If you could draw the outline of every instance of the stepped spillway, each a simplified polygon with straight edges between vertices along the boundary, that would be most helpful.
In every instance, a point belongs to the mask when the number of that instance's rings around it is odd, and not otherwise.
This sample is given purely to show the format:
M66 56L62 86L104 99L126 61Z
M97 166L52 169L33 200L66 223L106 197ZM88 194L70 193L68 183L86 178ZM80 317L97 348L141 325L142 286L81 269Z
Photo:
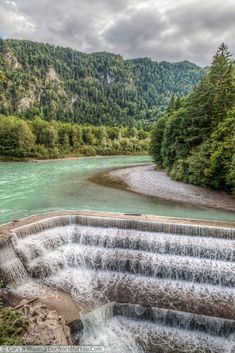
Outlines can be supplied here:
M78 216L63 216L49 219L16 229L12 233L10 240L0 246L0 273L7 284L20 294L37 291L43 285L69 292L83 307L82 328L74 330L74 336L81 344L103 344L108 352L128 352L191 353L233 353L235 343L235 232L234 228L210 227L118 219ZM88 314L91 308L97 308ZM114 304L104 305L111 302Z

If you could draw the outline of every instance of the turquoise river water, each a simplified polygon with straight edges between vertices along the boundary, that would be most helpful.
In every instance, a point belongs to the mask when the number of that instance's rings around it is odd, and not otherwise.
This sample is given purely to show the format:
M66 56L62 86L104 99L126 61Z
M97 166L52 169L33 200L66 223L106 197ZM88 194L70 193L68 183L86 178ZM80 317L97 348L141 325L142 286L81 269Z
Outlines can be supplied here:
M116 157L84 158L71 160L58 160L39 163L27 163L23 162L15 163L0 163L0 223L4 223L15 219L19 219L26 216L52 211L65 210L99 210L128 213L135 213L194 218L231 221L235 221L235 214L233 213L219 211L212 209L193 207L172 202L159 200L126 191L100 185L93 182L90 179L100 172L105 171L111 168L129 166L144 163L150 163L151 159L147 156L118 156Z

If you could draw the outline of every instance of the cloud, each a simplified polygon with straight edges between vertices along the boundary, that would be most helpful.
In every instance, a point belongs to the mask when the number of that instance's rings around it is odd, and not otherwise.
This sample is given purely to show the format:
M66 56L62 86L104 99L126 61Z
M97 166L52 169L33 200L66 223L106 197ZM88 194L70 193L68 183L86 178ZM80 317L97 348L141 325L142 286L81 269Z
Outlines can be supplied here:
M104 50L122 54L127 58L150 56L154 60L163 60L174 61L187 60L195 62L201 65L206 65L210 63L211 58L219 44L224 40L229 46L231 51L235 51L235 44L233 39L235 35L234 19L235 15L235 4L233 0L227 0L223 2L216 0L206 2L202 0L121 0L21 0L0 0L0 33L4 33L5 37L23 38L72 47L80 51L91 52Z

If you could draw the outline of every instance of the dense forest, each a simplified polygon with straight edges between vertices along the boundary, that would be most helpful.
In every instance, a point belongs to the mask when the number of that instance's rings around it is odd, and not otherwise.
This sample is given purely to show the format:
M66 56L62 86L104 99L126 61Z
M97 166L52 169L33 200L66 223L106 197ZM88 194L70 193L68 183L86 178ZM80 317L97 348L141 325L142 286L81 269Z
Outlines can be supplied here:
M149 132L133 127L115 127L99 126L99 127L84 125L65 123L56 121L48 122L38 117L31 120L27 120L12 116L0 116L0 158L4 160L38 158L38 159L53 158L59 158L63 157L85 155L85 156L104 155L137 154L147 153L149 144Z
M171 177L178 180L202 186L231 191L235 196L235 72L234 63L226 45L222 44L215 55L210 69L208 73L203 79L199 86L186 98L178 99L172 98L165 114L157 120L152 133L151 144L151 152L158 168L165 168Z
M24 40L0 39L0 70L4 73L6 80L0 83L0 114L7 115L15 115L30 119L37 115L48 121L54 120L72 123L113 126L117 125L136 126L143 126L142 121L152 121L164 112L173 94L180 97L188 94L200 81L205 74L205 70L193 64L186 61L173 64L166 62L155 62L147 58L131 60L124 60L121 56L104 52L102 53L86 54L67 48L58 47Z

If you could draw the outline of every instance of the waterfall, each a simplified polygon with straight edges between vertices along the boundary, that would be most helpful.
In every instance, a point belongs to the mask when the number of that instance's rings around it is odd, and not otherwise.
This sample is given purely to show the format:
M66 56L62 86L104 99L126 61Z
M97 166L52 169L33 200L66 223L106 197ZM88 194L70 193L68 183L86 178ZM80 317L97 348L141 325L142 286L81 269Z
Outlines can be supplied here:
M9 242L5 242L7 243L1 243L0 252L0 277L4 282L5 283L10 283L16 286L27 280L28 276L26 269L20 259L16 254L14 250L10 245L9 247Z
M80 344L100 344L106 347L107 352L137 352L184 353L197 352L230 353L235 347L235 230L231 228L194 226L122 219L113 219L79 216L62 216L34 223L14 230L9 241L0 244L0 274L9 285L22 294L27 283L27 295L35 287L46 286L67 291L81 306L83 314L80 322L73 326L74 340Z
M132 342L132 351L137 352L145 351L154 352L205 352L222 353L231 351L233 344L235 325L234 321L210 317L194 315L194 314L156 308L146 307L130 304L111 303L96 310L86 315L80 320L72 325L79 329L75 331L75 336L80 338L80 342L87 344L91 343L94 338L99 336L99 343L105 347L105 351L110 352L126 352L125 347L128 346L128 342ZM112 340L110 340L110 330L112 335ZM123 327L125 330L125 335L123 335ZM85 331L83 336L80 331ZM109 339L107 340L107 330Z

